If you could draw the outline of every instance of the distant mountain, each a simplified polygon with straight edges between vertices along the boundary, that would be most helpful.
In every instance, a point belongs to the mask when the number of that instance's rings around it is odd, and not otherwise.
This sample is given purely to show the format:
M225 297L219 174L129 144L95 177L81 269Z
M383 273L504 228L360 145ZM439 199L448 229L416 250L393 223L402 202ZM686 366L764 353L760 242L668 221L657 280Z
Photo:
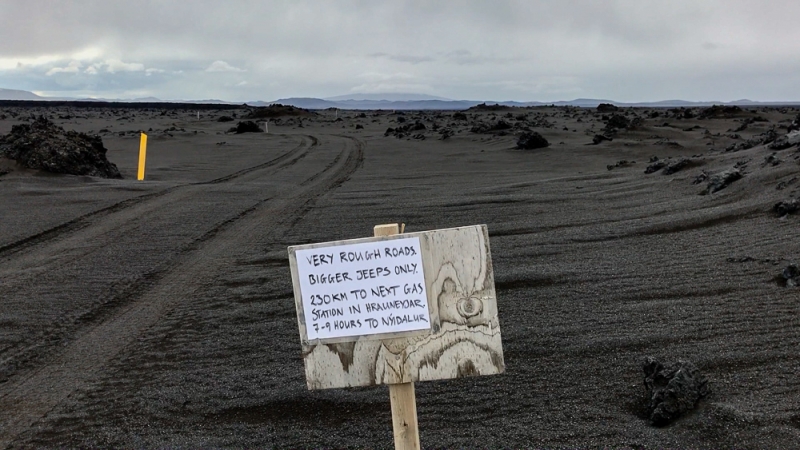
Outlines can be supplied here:
M46 100L46 98L37 95L31 92L27 91L20 90L4 89L0 88L0 100L29 100L33 101L38 100Z
M617 102L612 100L579 98L574 100L550 102L485 101L467 100L416 100L400 101L378 100L338 100L311 98L285 98L270 102L259 102L247 103L252 106L266 106L270 104L277 103L308 109L321 109L334 108L350 110L463 110L481 104L515 107L531 107L552 105L557 106L568 106L588 108L595 108L602 103L609 103L622 107L702 107L716 105L761 106L774 105L798 105L800 102L759 102L747 100L738 100L733 102L668 100L652 102L639 102L635 103Z
M800 105L800 101L761 102L744 99L729 102L670 100L629 103L603 99L580 98L566 101L546 102L531 101L527 102L509 101L455 100L423 94L403 93L366 94L354 93L322 99L318 98L300 97L285 98L269 102L259 101L245 102L250 106L266 106L277 103L306 109L319 110L331 108L350 110L463 110L481 104L515 107L530 107L552 105L594 108L603 103L610 103L622 107L701 107L715 105L761 106L774 105ZM150 104L161 103L240 105L243 102L230 102L216 99L194 100L163 100L153 97L130 99L43 97L27 91L0 88L0 100L21 101L105 102L112 103L146 103Z
M403 101L424 101L429 100L450 101L452 99L424 94L408 93L354 93L337 96L324 98L324 100L333 101L345 101L349 100L360 101L388 101L392 102Z
M312 109L343 108L338 102L334 102L317 98L286 98L269 102L259 101L246 103L249 105L258 107L267 106L274 104L279 104L295 106L299 108Z

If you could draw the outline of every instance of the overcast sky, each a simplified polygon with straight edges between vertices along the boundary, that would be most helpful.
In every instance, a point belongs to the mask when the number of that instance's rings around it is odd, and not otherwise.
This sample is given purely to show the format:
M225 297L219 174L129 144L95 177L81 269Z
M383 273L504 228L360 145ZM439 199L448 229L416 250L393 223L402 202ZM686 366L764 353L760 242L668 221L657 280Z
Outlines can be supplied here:
M221 99L233 101L272 100L288 97L326 97L351 93L399 92L423 93L456 99L542 101L599 98L621 101L694 100L800 100L800 0L626 0L418 1L180 0L172 1L0 0L0 87L27 90L50 96L125 98L153 96L163 99Z

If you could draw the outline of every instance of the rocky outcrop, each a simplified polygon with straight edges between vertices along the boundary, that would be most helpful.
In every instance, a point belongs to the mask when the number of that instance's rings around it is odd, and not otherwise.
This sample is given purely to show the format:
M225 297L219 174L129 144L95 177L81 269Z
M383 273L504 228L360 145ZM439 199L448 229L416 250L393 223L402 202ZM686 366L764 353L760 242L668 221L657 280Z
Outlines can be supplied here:
M613 131L617 129L625 129L630 125L630 121L624 116L617 114L610 116L607 122L605 128L608 131Z
M548 147L550 144L542 135L537 132L530 132L528 133L524 133L519 137L516 145L518 149L523 149L528 150Z
M713 118L728 118L745 116L749 113L740 107L735 105L713 105L713 106L703 109L699 112L698 117L706 119Z
M691 161L687 158L678 158L677 160L671 161L667 164L662 173L664 175L670 175L678 172L689 166Z
M615 112L619 110L620 109L616 106L612 104L608 103L601 103L597 106L596 110L600 113L606 113Z
M800 131L794 131L782 136L781 136L776 139L770 144L770 148L774 150L781 150L789 148L800 144Z
M264 131L259 124L253 121L242 121L237 124L237 126L232 128L228 131L234 133L239 134L251 132L262 132Z
M711 176L709 178L709 183L706 188L701 193L701 195L713 194L725 188L735 181L741 179L743 175L737 168L732 168Z
M41 115L31 123L14 125L10 133L0 138L0 154L17 162L19 166L55 173L119 179L122 177L116 165L107 160L107 151L100 136L64 130Z

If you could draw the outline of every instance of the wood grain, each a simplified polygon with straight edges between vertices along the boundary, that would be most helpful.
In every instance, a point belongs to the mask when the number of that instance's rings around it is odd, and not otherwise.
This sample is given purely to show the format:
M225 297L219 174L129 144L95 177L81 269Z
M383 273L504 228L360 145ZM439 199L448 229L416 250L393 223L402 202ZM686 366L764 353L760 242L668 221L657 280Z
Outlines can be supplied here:
M502 373L505 370L488 235L485 225L472 226L358 240L344 241L337 244L364 241L419 236L433 332L414 336L377 339L373 336L362 336L346 342L308 342L305 337L305 328L297 280L294 250L310 246L290 247L289 252L292 267L299 326L308 387L312 389L321 389L403 383ZM338 243L311 244L317 248Z

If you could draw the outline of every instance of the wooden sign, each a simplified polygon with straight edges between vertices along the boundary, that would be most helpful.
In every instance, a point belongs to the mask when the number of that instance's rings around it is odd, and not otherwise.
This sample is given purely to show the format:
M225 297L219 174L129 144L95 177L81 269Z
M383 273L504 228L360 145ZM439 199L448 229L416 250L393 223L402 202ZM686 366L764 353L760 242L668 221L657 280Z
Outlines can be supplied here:
M288 247L308 389L318 389L403 383L503 373L504 363L488 236L486 225Z

